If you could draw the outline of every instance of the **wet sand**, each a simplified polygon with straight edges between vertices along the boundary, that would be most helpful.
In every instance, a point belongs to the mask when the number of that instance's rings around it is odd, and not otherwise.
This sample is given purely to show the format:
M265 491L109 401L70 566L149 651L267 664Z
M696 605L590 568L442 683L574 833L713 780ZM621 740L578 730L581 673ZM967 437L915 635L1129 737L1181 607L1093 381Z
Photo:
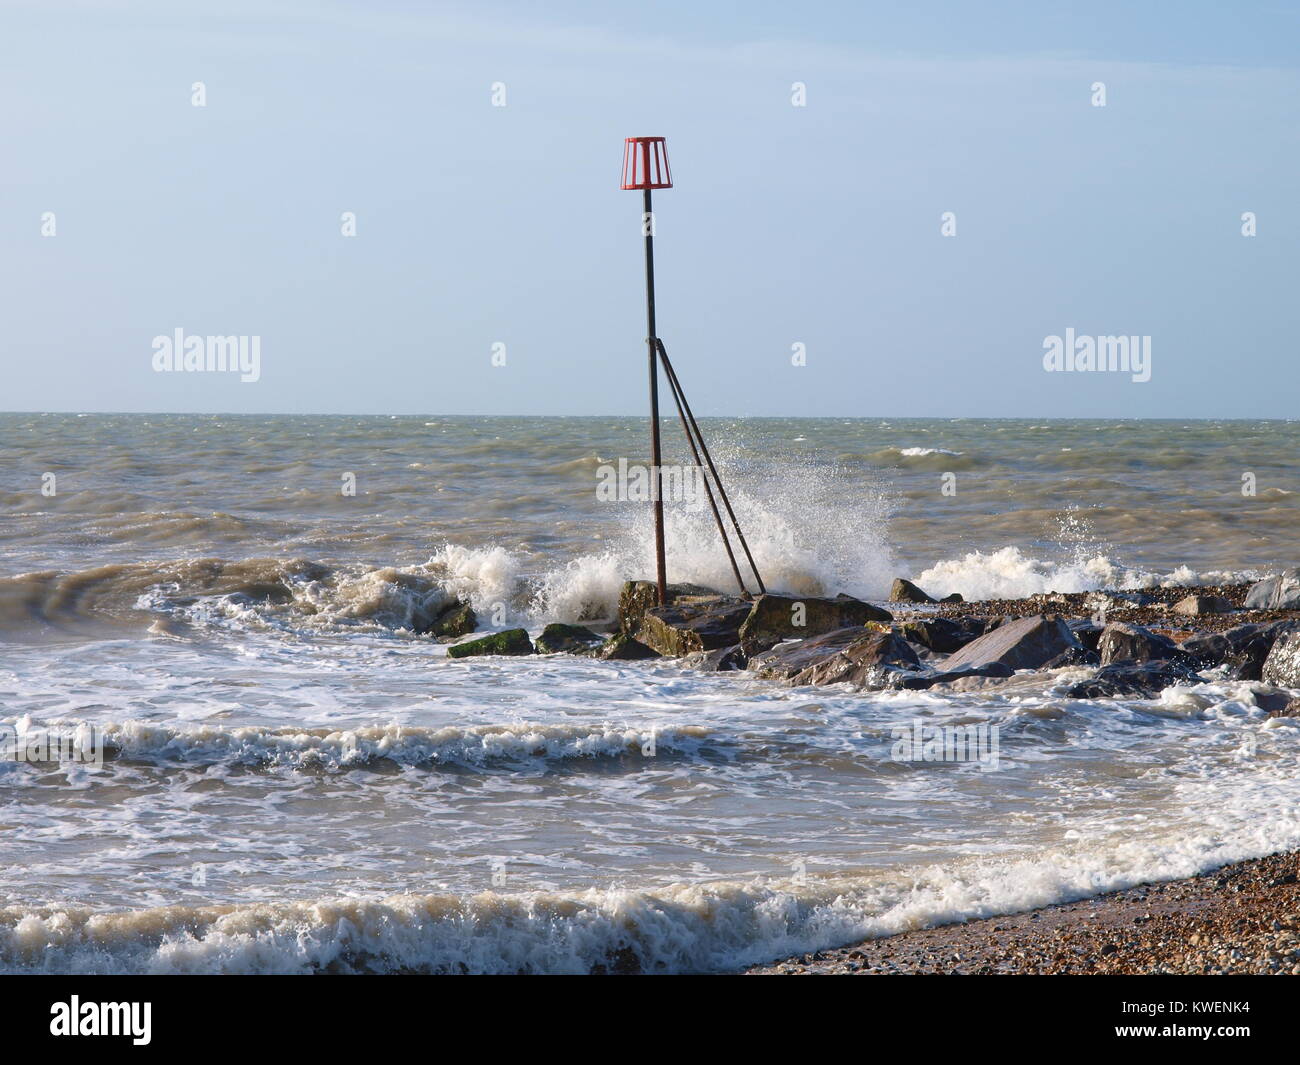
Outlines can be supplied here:
M748 969L749 975L1022 974L1253 974L1300 975L1300 853L1292 852L1233 864L1194 878L1141 886L1079 902L1053 906L1013 916L983 919L906 933Z

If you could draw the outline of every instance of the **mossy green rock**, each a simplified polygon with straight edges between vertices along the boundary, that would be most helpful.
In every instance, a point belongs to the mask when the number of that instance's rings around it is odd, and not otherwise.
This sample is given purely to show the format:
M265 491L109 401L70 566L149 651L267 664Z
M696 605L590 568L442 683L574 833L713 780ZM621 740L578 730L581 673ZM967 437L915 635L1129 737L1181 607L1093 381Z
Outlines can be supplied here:
M440 615L430 630L433 635L440 637L459 637L475 631L477 627L477 617L471 606L466 603L459 603Z
M651 581L626 581L622 587L619 600L617 617L619 631L635 637L640 629L643 616L647 610L657 606L657 584ZM667 584L667 602L671 605L681 598L718 597L720 593L704 587L687 583Z
M529 655L534 653L534 649L525 629L517 628L494 633L472 640L449 646L446 652L450 658L489 655Z
M603 642L603 637L589 629L581 626L558 623L554 623L546 626L536 641L536 652L544 654L565 652L574 653L584 653Z
M696 652L731 646L741 642L739 633L742 625L751 612L751 603L742 600L715 596L706 598L678 597L672 606L651 608L643 614L640 627L635 635L638 640L663 656L679 657Z
M612 660L638 660L660 657L657 652L624 633L618 633L597 650L597 657Z
M805 596L799 597L765 594L754 599L751 612L739 629L739 640L748 655L752 656L788 639L808 639L854 626L863 626L871 622L890 624L894 618L889 611L846 595L830 598Z

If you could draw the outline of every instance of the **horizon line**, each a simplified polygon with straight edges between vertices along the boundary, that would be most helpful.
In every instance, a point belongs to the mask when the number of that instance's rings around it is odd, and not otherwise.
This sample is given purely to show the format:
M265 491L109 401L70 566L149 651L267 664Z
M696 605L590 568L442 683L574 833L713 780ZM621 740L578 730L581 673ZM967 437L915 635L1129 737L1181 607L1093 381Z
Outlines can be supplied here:
M521 413L411 413L342 412L338 411L303 412L274 411L258 412L155 410L147 411L92 410L0 410L0 417L15 415L55 416L137 416L303 418L467 418L632 419L649 419L648 413L555 414ZM765 420L797 420L820 421L830 420L929 421L1030 421L1053 422L1090 421L1140 422L1267 422L1290 423L1299 419L1284 417L1205 416L1201 415L1172 416L1060 415L964 415L802 414L727 414L699 414L700 420L726 418L754 421ZM675 421L669 414L661 414L660 421Z

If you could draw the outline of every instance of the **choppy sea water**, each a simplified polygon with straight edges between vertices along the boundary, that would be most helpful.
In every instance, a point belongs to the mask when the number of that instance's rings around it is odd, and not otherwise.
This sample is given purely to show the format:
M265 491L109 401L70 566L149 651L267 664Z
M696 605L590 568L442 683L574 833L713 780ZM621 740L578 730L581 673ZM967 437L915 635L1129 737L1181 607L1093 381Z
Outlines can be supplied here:
M621 580L650 573L646 506L596 499L601 465L645 461L644 420L0 415L0 726L69 738L93 724L109 742L104 766L0 761L0 969L17 971L587 971L595 967L712 971L942 920L1024 908L1300 845L1300 729L1263 716L1248 685L1224 680L1166 690L1157 700L1073 701L1062 694L1078 670L960 695L785 688L745 675L690 674L671 662L622 663L565 657L454 660L411 625L450 596L465 596L496 627L608 616ZM1296 423L767 420L704 423L770 588L881 597L896 574L971 598L1251 577L1300 561ZM916 724L997 726L997 765L898 760L894 728ZM729 589L729 574L704 507L670 506L670 577Z

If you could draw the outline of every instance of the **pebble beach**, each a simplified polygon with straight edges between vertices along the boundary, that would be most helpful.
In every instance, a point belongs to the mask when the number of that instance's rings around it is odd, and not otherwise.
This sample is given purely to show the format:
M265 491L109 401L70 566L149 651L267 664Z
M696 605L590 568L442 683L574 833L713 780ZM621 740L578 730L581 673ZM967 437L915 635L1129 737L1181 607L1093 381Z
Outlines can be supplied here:
M910 932L774 962L747 970L748 975L1164 975L1300 975L1300 856L1293 852L1237 863L1191 878L1140 886L1078 902Z

